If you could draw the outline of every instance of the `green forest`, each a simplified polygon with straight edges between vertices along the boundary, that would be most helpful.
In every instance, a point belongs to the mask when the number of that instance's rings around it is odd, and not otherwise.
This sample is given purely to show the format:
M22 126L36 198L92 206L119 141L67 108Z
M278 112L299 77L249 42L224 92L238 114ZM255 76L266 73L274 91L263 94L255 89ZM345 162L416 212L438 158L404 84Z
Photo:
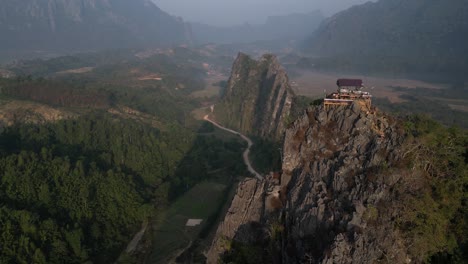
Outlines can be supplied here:
M208 170L228 166L233 173L245 171L241 159L242 144L232 140L225 142L215 136L199 135L174 123L170 125L163 131L132 121L114 118L104 113L94 113L77 118L44 125L22 125L6 128L0 136L0 222L0 263L82 263L88 261L99 263L113 262L145 217L153 213L153 208L163 206L198 182L209 177Z
M211 126L195 120L190 113L201 105L200 101L189 96L194 91L204 88L205 71L201 67L200 58L196 53L176 47L171 55L159 54L140 59L129 51L93 53L51 59L19 62L9 69L17 75L13 78L0 78L0 107L4 107L9 102L26 105L33 102L61 111L74 113L63 120L54 122L43 120L17 118L12 126L3 127L0 121L0 263L112 263L117 259L133 236L147 219L157 219L173 202L200 182L208 181L229 183L236 177L247 172L242 160L244 142L220 134ZM85 67L90 70L75 75L66 71ZM161 80L141 80L147 76L160 76ZM120 110L126 108L138 114L132 115Z
M237 176L248 174L241 158L246 143L237 138L224 135L210 124L197 121L191 116L192 110L213 104L209 100L190 97L192 93L204 87L205 72L200 65L207 59L187 49L177 48L172 55L159 54L140 60L126 52L117 52L110 54L91 54L25 62L11 68L19 76L11 79L0 78L0 108L4 102L15 101L21 103L33 102L73 113L68 119L52 122L18 122L8 127L0 127L0 263L114 263L144 221L163 215L174 202L200 183L209 181L231 185ZM426 112L447 125L467 126L463 113L451 109L443 102L466 98L466 89L455 87L435 92L422 88L414 89L404 95L413 104L405 103L391 104L384 99L376 99L374 103L383 109L406 117L407 145L416 147L408 155L404 165L412 166L425 176L417 195L401 196L404 207L395 224L416 251L427 252L424 258L435 263L461 260L466 257L467 209L467 136L464 130L446 127L424 117L407 117L408 113ZM264 173L281 171L282 148L279 143L254 137L255 144L250 153L255 168ZM233 251L224 257L226 261L254 263L261 258L269 260L277 253L274 246L278 237L272 236L257 245L232 244ZM290 116L283 121L289 124L308 106L321 103L305 97L296 97ZM78 74L66 74L62 72L80 67L91 67L91 71ZM139 113L133 116L118 111L124 107ZM155 75L162 80L141 80L140 78ZM327 69L326 64L316 64Z
M407 138L405 143L407 147L406 156L402 163L407 166L408 176L421 174L420 180L412 182L410 176L406 181L406 187L402 184L396 188L395 192L401 204L401 215L395 222L396 227L402 231L409 245L409 251L416 256L420 255L429 263L465 263L468 256L468 240L466 236L468 231L468 133L464 130L454 127L448 128L431 119L421 115L415 115L407 118L404 126L407 133Z

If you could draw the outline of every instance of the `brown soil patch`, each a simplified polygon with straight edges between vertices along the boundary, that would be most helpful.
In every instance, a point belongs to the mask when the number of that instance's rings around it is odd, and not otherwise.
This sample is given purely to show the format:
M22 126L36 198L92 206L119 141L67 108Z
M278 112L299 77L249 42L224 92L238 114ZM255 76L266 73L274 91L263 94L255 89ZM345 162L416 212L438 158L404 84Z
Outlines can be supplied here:
M148 74L150 75L143 76L138 78L138 80L143 81L150 80L154 80L159 81L163 80L161 76L158 74Z
M30 123L35 123L52 122L64 119L71 118L75 116L73 113L38 103L25 101L15 100L11 101L0 103L0 121L8 126L14 124L15 122Z
M57 72L57 74L81 74L85 73L90 72L95 68L93 67L84 67L80 68L73 69Z
M140 121L149 125L156 128L163 130L166 128L164 126L156 117L149 114L143 113L139 111L126 106L121 105L113 108L109 108L108 112L114 115L116 115L122 118L135 120Z

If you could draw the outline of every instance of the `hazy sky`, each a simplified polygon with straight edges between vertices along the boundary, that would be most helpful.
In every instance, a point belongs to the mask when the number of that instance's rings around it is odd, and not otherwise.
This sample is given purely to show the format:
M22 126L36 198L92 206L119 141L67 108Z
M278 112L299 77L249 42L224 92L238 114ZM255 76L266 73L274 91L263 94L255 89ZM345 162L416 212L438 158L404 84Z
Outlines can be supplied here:
M299 12L303 13L319 9L327 16L353 5L367 2L369 0L153 0L159 7L170 14L182 17L185 21L206 23L213 25L226 25L241 24L245 22L254 23L263 23L267 17L271 15L291 14L289 13Z

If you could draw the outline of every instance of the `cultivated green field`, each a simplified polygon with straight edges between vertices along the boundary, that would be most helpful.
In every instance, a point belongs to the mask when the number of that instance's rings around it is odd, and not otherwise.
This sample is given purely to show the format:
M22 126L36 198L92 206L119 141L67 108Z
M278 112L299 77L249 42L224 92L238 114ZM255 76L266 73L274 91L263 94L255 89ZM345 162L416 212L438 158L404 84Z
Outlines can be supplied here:
M208 219L214 217L224 202L226 193L226 185L212 182L204 182L195 186L189 191L169 207L166 212L153 222L152 227L153 234L152 253L147 263L167 263L173 258L177 257L192 241L196 240L199 234L209 223ZM188 219L204 219L200 226L193 227L187 227L185 226Z
M206 78L206 85L204 89L192 92L191 96L195 98L209 98L216 97L220 95L221 87L217 84L221 81L224 81L228 79L228 76L220 75L216 75L214 76L210 76Z
M193 92L191 95L192 97L197 98L209 98L214 97L219 95L220 91L220 87L210 85L205 88L205 89Z

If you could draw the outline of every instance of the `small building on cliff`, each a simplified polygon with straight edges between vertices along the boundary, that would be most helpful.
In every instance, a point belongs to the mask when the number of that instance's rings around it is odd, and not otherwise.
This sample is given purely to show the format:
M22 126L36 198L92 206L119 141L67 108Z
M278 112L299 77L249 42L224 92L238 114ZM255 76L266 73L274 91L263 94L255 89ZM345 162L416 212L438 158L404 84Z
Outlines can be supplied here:
M338 79L336 83L338 87L337 92L332 93L326 96L324 100L324 106L346 105L351 105L355 100L361 102L369 107L371 106L371 101L372 95L368 92L363 90L365 87L361 79Z

